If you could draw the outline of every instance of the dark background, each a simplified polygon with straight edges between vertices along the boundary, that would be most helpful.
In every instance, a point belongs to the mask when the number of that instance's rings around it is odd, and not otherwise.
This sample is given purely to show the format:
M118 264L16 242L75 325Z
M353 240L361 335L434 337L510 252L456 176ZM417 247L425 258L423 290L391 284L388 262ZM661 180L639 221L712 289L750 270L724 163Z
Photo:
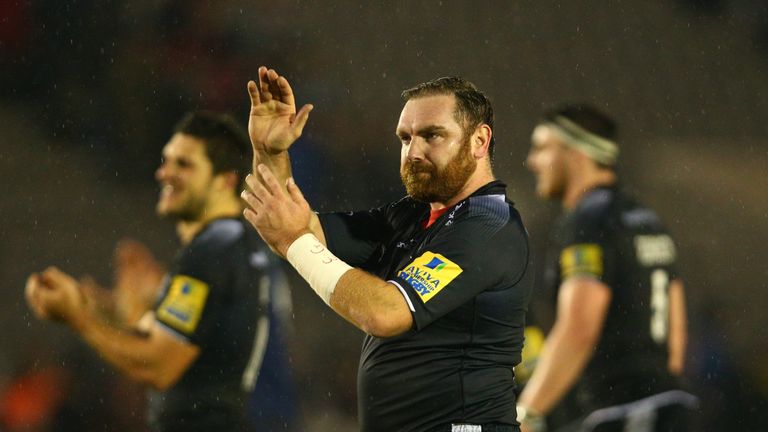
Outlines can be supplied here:
M662 214L678 242L688 293L691 335L687 379L703 400L700 430L764 430L768 392L767 282L768 196L768 12L765 1L729 0L413 1L378 2L330 1L0 1L0 6L0 179L4 186L0 205L0 391L0 425L8 422L9 393L30 388L44 395L42 406L31 410L24 430L135 430L142 417L141 392L117 376L63 328L35 321L23 301L23 283L28 274L53 263L76 275L90 274L109 284L111 250L118 239L129 236L145 242L168 263L177 246L171 224L155 219L154 202L158 191L152 175L174 122L187 110L203 108L227 111L246 122L248 101L245 85L262 63L275 68L291 80L299 102L316 105L304 135L292 151L297 181L317 210L372 208L404 194L398 178L399 145L393 133L401 107L400 90L443 75L461 75L488 93L496 108L496 175L509 184L509 194L523 214L539 255L557 206L535 200L533 176L523 167L532 128L541 111L561 101L588 101L611 113L619 121L622 151L620 169L625 185ZM295 279L291 366L299 379L307 430L355 430L355 367L362 334L329 311L302 282ZM67 421L47 421L34 413L56 412Z

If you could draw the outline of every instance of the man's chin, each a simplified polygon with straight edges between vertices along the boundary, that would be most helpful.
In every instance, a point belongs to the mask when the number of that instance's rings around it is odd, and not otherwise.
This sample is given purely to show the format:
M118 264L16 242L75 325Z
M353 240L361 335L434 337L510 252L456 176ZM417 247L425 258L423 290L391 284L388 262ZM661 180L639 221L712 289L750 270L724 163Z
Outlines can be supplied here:
M159 218L173 222L184 221L192 220L191 216L181 211L159 206L156 209L156 213Z
M539 199L546 200L557 200L561 198L562 194L555 191L551 188L537 188L537 195Z

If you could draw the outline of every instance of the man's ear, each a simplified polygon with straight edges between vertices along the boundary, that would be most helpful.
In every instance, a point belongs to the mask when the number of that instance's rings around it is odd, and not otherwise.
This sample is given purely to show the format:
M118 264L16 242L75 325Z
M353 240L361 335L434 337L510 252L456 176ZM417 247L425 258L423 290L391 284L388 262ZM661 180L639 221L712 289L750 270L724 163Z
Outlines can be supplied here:
M472 142L472 151L473 155L476 159L480 159L488 155L492 136L492 131L489 125L485 124L480 124L473 133L471 144Z

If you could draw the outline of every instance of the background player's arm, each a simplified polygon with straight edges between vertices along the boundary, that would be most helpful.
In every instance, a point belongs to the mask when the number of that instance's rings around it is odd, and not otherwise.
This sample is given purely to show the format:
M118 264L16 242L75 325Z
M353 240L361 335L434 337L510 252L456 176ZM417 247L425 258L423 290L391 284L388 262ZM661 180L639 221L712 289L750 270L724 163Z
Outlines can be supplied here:
M563 282L559 289L556 321L546 341L538 361L537 366L522 393L518 404L545 416L560 400L577 380L591 357L600 338L604 322L611 299L611 291L605 284L593 277L576 275L568 278Z
M199 348L180 340L161 328L150 313L142 321L138 328L122 328L108 322L89 305L87 297L82 294L77 281L68 275L55 268L50 268L39 274L34 274L27 280L26 295L30 307L39 318L65 322L74 330L94 349L110 363L137 381L162 390L174 385L199 354Z
M668 370L675 375L682 375L684 368L685 356L687 345L687 318L685 301L684 286L681 280L675 279L670 283L669 290L669 325L668 348L669 353L668 362Z

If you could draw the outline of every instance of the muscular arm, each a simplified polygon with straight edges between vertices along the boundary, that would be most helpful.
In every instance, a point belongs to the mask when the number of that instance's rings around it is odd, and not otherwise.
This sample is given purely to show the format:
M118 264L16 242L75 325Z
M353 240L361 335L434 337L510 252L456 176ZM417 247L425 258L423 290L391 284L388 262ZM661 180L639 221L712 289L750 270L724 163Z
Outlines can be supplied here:
M243 197L250 207L245 211L245 217L258 231L264 240L281 256L285 257L289 248L298 238L311 231L324 246L325 244L323 233L317 215L310 211L309 206L298 187L293 183L289 183L286 191L278 182L277 178L264 164L257 166L257 171L261 178L261 183L250 176L247 181L253 192L244 192ZM398 289L393 285L360 269L353 268L344 272L331 288L333 292L330 297L329 304L337 313L362 330L369 334L380 337L390 337L403 333L411 328L413 320L405 299ZM307 259L312 260L326 248L318 247L316 252L309 252ZM303 261L299 260L291 263L295 266ZM301 276L308 277L297 267ZM338 259L329 257L328 263ZM319 274L326 273L326 270L320 269ZM313 283L310 277L307 282Z
M404 297L394 285L359 269L355 268L346 272L338 282L332 295L330 305L338 314L363 331L371 335L379 337L392 337L408 331L413 326L413 319Z
M611 290L597 279L581 276L573 276L564 281L559 291L556 321L550 334L547 338L536 368L520 397L519 403L545 416L554 407L573 385L589 361L600 338L604 321L611 299Z
M681 280L675 279L670 283L669 290L669 327L668 348L669 352L668 365L668 370L675 375L681 375L684 369L685 357L687 342L687 318L685 301L684 286Z

